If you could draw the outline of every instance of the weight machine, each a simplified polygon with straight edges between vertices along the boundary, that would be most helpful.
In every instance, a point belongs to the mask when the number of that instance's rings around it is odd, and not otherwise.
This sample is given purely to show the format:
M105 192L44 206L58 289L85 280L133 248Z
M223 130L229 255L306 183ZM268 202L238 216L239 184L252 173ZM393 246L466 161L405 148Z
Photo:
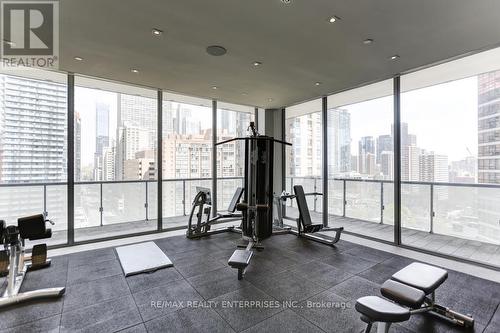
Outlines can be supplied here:
M65 293L65 288L50 288L42 289L20 293L20 289L28 271L49 267L51 262L47 257L47 244L38 244L33 246L31 257L25 256L25 240L38 240L52 237L51 229L46 228L46 222L54 224L51 220L45 220L44 214L40 214L32 216L19 218L17 226L13 225L7 226L4 221L0 221L0 240L4 245L4 250L0 252L0 274L7 275L7 287L3 295L0 299L0 307L3 307L18 303L36 299L60 297Z

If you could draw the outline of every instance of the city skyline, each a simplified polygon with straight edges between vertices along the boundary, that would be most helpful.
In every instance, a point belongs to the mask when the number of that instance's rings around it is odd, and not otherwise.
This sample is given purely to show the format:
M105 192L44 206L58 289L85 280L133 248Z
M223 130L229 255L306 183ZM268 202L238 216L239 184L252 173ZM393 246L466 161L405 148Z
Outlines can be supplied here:
M408 123L411 132L420 138L420 144L437 153L447 154L451 160L460 160L468 156L467 147L477 156L477 134L478 82L477 76L470 77L405 92L404 79L402 79L401 112L401 122ZM358 142L362 136L370 136L377 137L384 134L390 133L393 120L393 97L388 92L388 96L372 99L354 104L328 108L348 110L351 116L351 135L353 142ZM442 123L455 125L447 127L443 132Z
M402 93L401 110L401 136L402 180L438 181L445 182L452 181L469 183L478 181L478 103L480 75L416 89ZM392 96L385 96L335 108L328 108L328 131L329 149L328 153L329 177L336 175L340 177L359 177L351 172L359 172L361 177L376 178L392 178L392 167L388 167L388 161L393 159L381 145L389 147L392 154L392 123L393 111ZM321 155L315 158L311 155L305 156L307 149L299 148L287 149L288 163L294 167L288 173L303 176L320 176ZM296 141L291 133L306 133L315 145L321 144L321 138L317 139L318 131L303 123L303 128L290 129L302 122L296 119L307 116L306 115L287 120L288 140ZM370 138L373 147L360 153L361 142ZM308 168L316 172L304 172L301 165L296 164L301 161L307 161L313 165ZM308 114L314 124L320 121L320 112ZM340 121L339 111L347 119L342 126ZM381 156L385 150L384 163L382 166ZM300 140L305 142L304 135L299 134ZM449 170L444 176L443 165ZM472 161L474 161L474 168L470 168ZM450 125L443 128L443 124ZM350 153L345 153L346 148Z
M79 117L77 123L81 136L85 138L79 141L80 145L75 151L79 151L80 168L75 168L80 172L95 164L95 154L104 155L101 149L115 145L119 145L118 112L120 101L116 96L132 96L128 95L76 86L76 99L75 112ZM433 104L428 102L434 100L438 94L443 103L462 104L461 109L443 108L442 113L450 119L461 118L449 115L453 112L462 114L461 110L465 108L470 110L471 102L475 105L474 112L467 112L475 115L475 124L477 124L477 98L478 82L477 77L473 77L402 93L402 119L415 117L419 118L417 122L409 124L410 132L422 131L418 127L423 121L427 125L421 114L431 112L437 114L432 107L427 112L417 112L417 117L404 109L404 104L409 103L415 98L414 94L420 95L420 104ZM353 156L359 155L355 147L362 137L372 136L376 143L383 136L389 136L390 117L379 117L379 113L390 114L392 109L392 99L389 96L341 107L349 113L351 142L350 146L351 164ZM454 162L462 161L477 155L477 135L458 135L460 128L451 126L444 131L438 131L431 135L415 136L419 138L418 147L427 151L433 151L437 154L443 155L437 147L450 142L466 142L461 149L459 144L451 145L456 148L454 155L448 153L449 167ZM211 121L204 121L207 117L208 107L189 105L191 117L197 119L194 133L204 130L210 130ZM104 130L98 128L100 122L108 123L108 130L102 143L98 142L101 135L96 132ZM95 111L101 106L107 109L106 121L98 121ZM382 151L376 147L375 157L377 165L381 168L380 158ZM432 140L430 147L425 145L435 133L439 138L445 137L445 140ZM173 107L185 104L165 101L164 103ZM167 116L167 128L176 121L175 117L169 120ZM150 99L153 106L151 110L155 111L153 99L133 96L135 99ZM366 121L367 112L374 116L373 121ZM370 133L361 133L366 127L370 124ZM459 103L464 99L469 99L468 103ZM154 142L146 146L154 149ZM157 119L154 114L149 123ZM465 90L468 94L457 94ZM133 101L130 105L136 105L138 101ZM475 98L470 97L476 93ZM470 89L473 84L475 89Z

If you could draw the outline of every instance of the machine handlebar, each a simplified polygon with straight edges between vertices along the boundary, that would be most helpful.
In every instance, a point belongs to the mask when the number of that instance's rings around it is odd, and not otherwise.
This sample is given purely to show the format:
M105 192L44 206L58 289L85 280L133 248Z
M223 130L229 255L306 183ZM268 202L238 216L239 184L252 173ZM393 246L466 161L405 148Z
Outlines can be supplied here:
M256 137L251 136L249 137L245 137L233 138L219 142L215 144L216 146L228 143L233 141L244 140L269 140L278 143L292 146L292 144L288 142L276 139L272 137L264 136L254 136Z

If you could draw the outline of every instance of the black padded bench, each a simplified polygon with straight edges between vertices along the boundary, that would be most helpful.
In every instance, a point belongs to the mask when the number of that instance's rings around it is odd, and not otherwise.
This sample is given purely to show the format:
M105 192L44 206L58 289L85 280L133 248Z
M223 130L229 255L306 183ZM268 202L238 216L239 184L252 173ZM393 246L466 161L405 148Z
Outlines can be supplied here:
M382 322L393 323L407 321L410 317L410 311L407 309L399 305L384 299L377 296L366 296L356 300L355 309L362 314L361 319L369 325L366 332L370 332L372 324L375 322Z
M368 324L365 332L370 332L373 322L379 322L377 333L387 333L391 324L408 320L412 314L428 312L458 325L468 327L472 327L474 323L474 319L469 316L463 315L448 308L435 303L435 290L447 279L448 275L447 271L443 269L422 263L412 263L394 274L389 280L385 281L381 288L381 293L386 299L376 296L368 296L358 299L355 306L356 310L361 313L361 319Z
M344 227L336 228L330 228L324 227L323 223L313 223L310 214L306 198L307 195L322 195L322 193L305 193L302 185L296 185L293 187L299 213L299 217L297 220L297 235L318 242L329 245L333 245L339 241ZM332 240L328 240L324 238L313 235L311 234L319 231L335 231L335 236Z
M249 264L253 254L253 252L249 250L244 249L246 250L236 249L228 261L230 267L238 269L238 280L242 280L244 272L246 268Z
M237 213L236 212L237 204L239 203L244 192L244 190L242 187L238 187L235 192L230 202L226 212L219 213L218 212L214 218L210 219L211 222L214 221L221 219L237 218L241 218L243 214Z

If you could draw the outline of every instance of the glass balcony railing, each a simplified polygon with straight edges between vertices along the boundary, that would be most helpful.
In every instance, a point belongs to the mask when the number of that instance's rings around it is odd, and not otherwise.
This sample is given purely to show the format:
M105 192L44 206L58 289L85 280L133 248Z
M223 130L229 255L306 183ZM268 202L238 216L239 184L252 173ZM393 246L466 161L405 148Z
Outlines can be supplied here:
M158 229L157 218L157 180L135 180L133 181L87 182L77 182L74 186L74 227L75 241L80 241L153 231ZM67 218L67 183L24 183L22 184L0 184L0 219L5 220L7 224L16 224L19 217L42 213L55 223L52 227L53 237L48 241L49 245L66 244L68 227ZM213 180L209 178L197 179L167 179L162 181L163 195L162 209L163 213L163 228L186 226L186 215L190 214L191 202L196 194L196 186L211 188ZM236 187L243 186L243 178L239 177L217 178L218 190L218 206L220 210L226 209L234 193Z
M403 243L411 230L489 244L500 245L500 185L486 184L440 183L403 181L401 187L401 222ZM351 218L365 222L370 222L382 225L394 225L394 187L392 181L352 179L343 179L335 178L328 180L329 185L328 210L330 215L334 216ZM322 179L313 177L288 177L286 181L287 191L292 192L294 184L303 184L305 192L321 192ZM322 213L320 206L321 200L319 196L310 196L308 200L310 211ZM387 240L393 241L393 230L389 230ZM287 205L293 207L295 203L291 202Z

